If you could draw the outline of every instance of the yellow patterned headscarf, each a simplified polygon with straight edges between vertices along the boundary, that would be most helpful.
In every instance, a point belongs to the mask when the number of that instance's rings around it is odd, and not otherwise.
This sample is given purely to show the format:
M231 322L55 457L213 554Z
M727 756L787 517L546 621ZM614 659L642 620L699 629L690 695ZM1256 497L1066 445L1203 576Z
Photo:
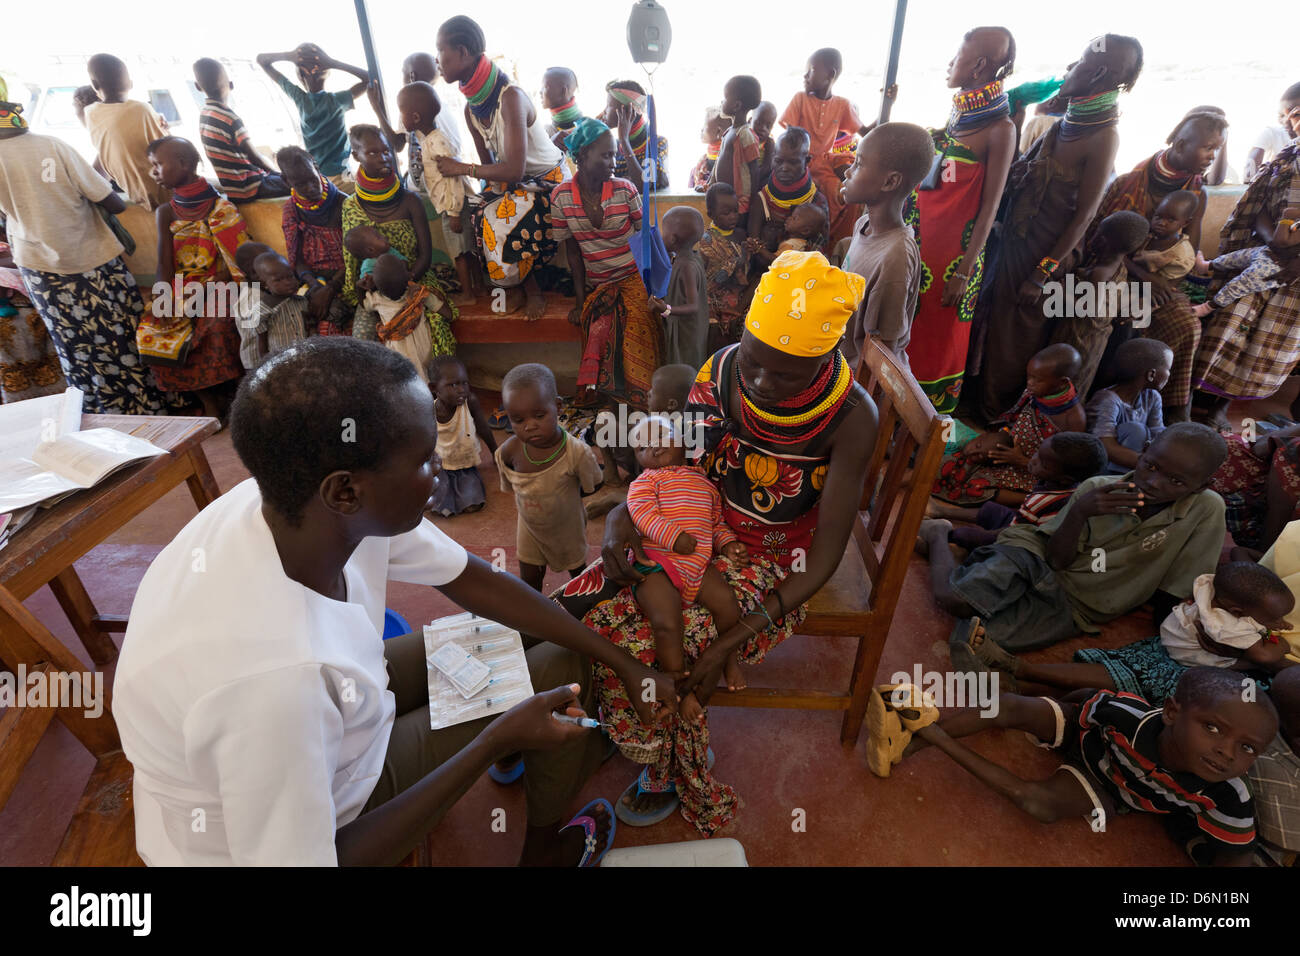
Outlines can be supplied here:
M786 251L776 258L757 286L744 326L753 337L784 353L797 356L822 356L835 348L842 336L849 319L861 303L865 290L865 280L859 275L831 266L820 252Z

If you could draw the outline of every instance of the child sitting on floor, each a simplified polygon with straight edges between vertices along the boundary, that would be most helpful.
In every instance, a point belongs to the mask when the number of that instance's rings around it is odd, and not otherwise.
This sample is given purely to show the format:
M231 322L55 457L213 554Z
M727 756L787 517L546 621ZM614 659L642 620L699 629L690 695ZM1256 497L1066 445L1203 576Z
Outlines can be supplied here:
M985 501L977 509L945 505L933 511L945 517L924 519L919 531L917 550L926 556L932 541L947 542L967 552L995 541L999 532L1010 525L1019 523L1040 524L1060 511L1082 481L1102 473L1107 461L1105 449L1097 437L1081 432L1060 432L1047 437L1029 460L1028 470L1036 482L1017 510L993 500ZM975 526L953 527L948 518L973 521Z
M629 437L642 471L628 488L627 510L643 540L644 551L654 564L636 566L647 577L634 588L635 599L653 629L657 667L674 677L685 677L682 607L697 601L709 610L720 635L738 623L741 614L731 589L711 562L716 552L734 563L748 563L748 551L723 519L720 494L700 469L686 465L682 434L666 417L655 415L638 423ZM680 701L681 717L694 722L703 710L693 691ZM729 688L741 679L738 660L734 652L724 667Z
M426 369L430 389L434 396L434 409L438 427L437 450L443 467L429 509L445 517L479 511L485 504L485 487L478 469L480 458L479 444L480 437L494 456L497 448L495 438L486 420L477 397L470 388L467 370L463 362L455 356L438 356L429 360Z
M271 353L307 337L311 332L307 298L299 293L301 285L287 261L276 252L269 250L257 255L253 261L253 275L257 278L258 288L250 314L240 320L240 359L245 369L252 369Z
M1227 455L1223 438L1205 425L1180 422L1165 429L1141 455L1133 472L1120 477L1100 476L1083 481L1061 513L1040 525L1013 525L1002 532L995 543L975 550L963 565L952 570L946 582L932 569L936 602L958 618L981 617L957 623L949 642L956 669L982 669L967 647L967 633L983 619L988 638L1009 651L1049 646L1082 632L1099 633L1099 626L1155 599L1156 619L1161 621L1172 606L1192 594L1194 579L1216 567L1226 532L1223 500L1207 486ZM942 549L930 555L931 562L952 560Z
M938 747L986 784L1044 824L1081 814L1096 832L1104 832L1119 810L1164 814L1167 830L1198 863L1241 865L1256 846L1255 805L1242 777L1273 740L1279 728L1278 713L1267 695L1230 671L1197 666L1184 673L1163 708L1155 708L1139 696L1100 690L1080 704L1001 693L995 713L987 717L977 708L967 708L940 720L937 709L918 700L921 695L911 684L873 690L867 714L869 766L885 777L891 764L929 745ZM1058 772L1045 780L1022 779L953 739L993 728L1024 730L1066 758Z
M1088 688L1109 689L1135 694L1156 705L1164 704L1184 672L1195 665L1270 673L1293 664L1272 632L1290 627L1286 617L1296 606L1290 590L1272 571L1248 561L1226 563L1196 579L1192 598L1174 608L1163 622L1157 636L1114 649L1085 648L1075 652L1073 662L1032 661L1007 652L983 638L982 629L975 628L967 642L977 658L1004 674L1003 686L1015 692L1018 682L1030 681L1060 688Z
M723 115L718 107L711 106L706 109L705 121L701 131L701 139L706 147L705 153L693 168L688 179L688 185L695 192L703 193L707 191L718 158L722 140L732 123L731 118Z
M365 326L374 328L378 340L388 347L402 354L415 365L422 380L427 381L426 364L433 353L433 323L445 319L440 313L445 307L444 301L426 286L412 281L408 263L401 257L390 252L377 257L371 276L375 287L366 293L360 310L369 313L364 319ZM355 325L362 326L363 318L359 314Z
M1088 430L1104 442L1109 458L1108 474L1120 474L1133 469L1143 449L1164 429L1161 390L1167 383L1172 369L1173 351L1165 344L1155 339L1140 338L1127 341L1116 350L1114 365L1116 383L1096 392L1086 407Z
M762 146L750 124L750 114L762 100L761 87L757 79L747 75L733 76L725 83L720 111L733 122L722 139L717 162L713 171L712 182L725 182L734 188L742 217L747 216L756 191L762 186L761 171Z
M1240 270L1238 275L1223 285L1211 300L1194 307L1193 312L1199 317L1206 317L1217 308L1228 308L1237 300L1249 294L1279 287L1294 280L1300 267L1300 207L1291 206L1284 209L1271 240L1265 245L1242 249L1222 255L1207 263L1198 263L1198 270L1208 276L1211 269L1226 273Z
M1071 378L1079 367L1079 354L1069 345L1057 344L1048 346L1033 357L1026 367L1027 388L1015 406L994 423L1003 425L999 430L979 436L944 461L932 492L931 515L953 517L951 510L943 507L943 503L969 508L991 500L1010 507L1018 507L1036 482L1027 465L1046 438L1058 432L1084 432L1086 419Z
M1132 335L1131 322L1138 303L1132 301L1125 260L1142 248L1149 234L1149 225L1145 218L1132 210L1115 212L1105 218L1089 242L1081 263L1073 271L1075 287L1095 291L1092 308L1078 309L1068 307L1058 319L1050 341L1072 345L1081 355L1081 367L1073 382L1082 397L1090 394L1103 357ZM1068 287L1068 280L1062 279L1062 288Z
M777 253L788 251L819 251L826 241L827 218L825 210L813 203L805 203L795 208L786 220L783 241L778 245Z
M502 491L514 492L517 511L517 552L521 579L541 592L547 567L577 576L587 564L586 515L582 499L598 490L602 482L601 468L590 446L558 427L559 404L554 374L545 365L530 363L513 367L502 383L502 402L514 433L495 451Z
M1182 189L1168 194L1154 210L1150 219L1150 233L1145 247L1131 256L1132 260L1147 271L1175 285L1188 275L1195 264L1196 253L1186 231L1199 206L1198 194Z
M664 298L650 297L650 310L662 318L665 343L664 362L691 365L698 369L708 357L707 346L709 319L706 267L696 247L705 230L703 216L691 206L675 206L667 211L662 220L662 234L665 247L672 258L672 269Z
M199 130L201 143L227 197L235 203L289 196L289 189L279 174L256 150L241 118L229 107L228 102L233 85L224 66L217 60L205 57L193 62L194 82L207 97L199 117Z
M477 302L476 293L481 290L481 271L475 267L461 231L461 212L467 197L477 191L467 176L442 176L437 165L437 158L446 156L460 161L458 152L444 133L434 126L442 107L433 86L422 80L402 87L397 96L397 103L402 124L406 130L415 136L423 168L422 182L431 203L439 214L444 248L455 264L461 292L451 296L457 306L471 306Z
M749 286L749 255L744 246L745 232L739 225L739 208L734 189L728 184L718 182L708 187L705 200L710 226L696 246L705 265L709 316L708 354L712 354L725 345L738 341L743 330L742 325L752 292Z
M911 124L890 122L875 129L863 138L841 193L846 204L864 204L865 212L853 226L851 243L844 258L844 270L862 275L867 281L866 299L850 322L840 347L851 369L856 369L868 335L876 334L904 368L909 368L906 350L919 295L923 266L912 230L903 219L903 205L934 163L934 143L926 129Z

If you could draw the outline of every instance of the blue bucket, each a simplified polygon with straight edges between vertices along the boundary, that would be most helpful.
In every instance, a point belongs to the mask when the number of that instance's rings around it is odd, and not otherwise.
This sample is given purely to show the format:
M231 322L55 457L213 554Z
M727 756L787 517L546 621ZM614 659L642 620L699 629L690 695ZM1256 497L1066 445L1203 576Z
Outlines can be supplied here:
M405 619L398 613L390 609L385 609L383 639L387 640L391 638L409 633L413 630Z

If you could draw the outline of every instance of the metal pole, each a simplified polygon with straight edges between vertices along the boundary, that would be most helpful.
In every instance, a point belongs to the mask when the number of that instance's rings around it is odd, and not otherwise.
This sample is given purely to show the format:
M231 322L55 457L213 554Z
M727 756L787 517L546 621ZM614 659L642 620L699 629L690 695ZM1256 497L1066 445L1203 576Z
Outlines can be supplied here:
M385 103L383 92L381 75L368 15L366 0L354 0L356 13L365 56L367 69L370 75L370 79L379 86L379 102Z
M890 47L883 86L887 89L896 83L902 39L907 7L907 0L896 0L896 5ZM882 101L878 122L883 123L888 122L893 101L882 94ZM363 4L364 0L356 0L359 6Z

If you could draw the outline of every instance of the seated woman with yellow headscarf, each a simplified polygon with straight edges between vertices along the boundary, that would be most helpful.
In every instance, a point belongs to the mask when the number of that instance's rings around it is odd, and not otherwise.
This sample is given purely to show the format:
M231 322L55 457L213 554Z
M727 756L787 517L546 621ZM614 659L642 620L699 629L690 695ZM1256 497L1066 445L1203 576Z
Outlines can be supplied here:
M684 647L689 676L678 683L679 696L692 691L706 706L731 652L753 665L802 623L805 603L831 577L843 554L859 502L877 427L876 409L837 348L846 324L863 297L863 279L831 266L819 252L787 252L778 257L757 287L740 342L717 351L700 370L689 398L687 426L695 427L691 449L722 496L724 519L750 554L743 568L722 559L715 564L733 590L745 617L725 633L717 634L706 611L694 606L686 608ZM707 836L717 832L736 815L736 792L711 778L706 714L694 723L675 716L661 726L640 723L619 680L596 664L602 711L613 739L627 757L648 765L615 808L621 820L642 827L666 818L680 803L682 815ZM628 587L643 579L633 564L650 564L624 505L608 516L601 561L567 586L557 599L593 629L645 662L654 660L654 638Z

